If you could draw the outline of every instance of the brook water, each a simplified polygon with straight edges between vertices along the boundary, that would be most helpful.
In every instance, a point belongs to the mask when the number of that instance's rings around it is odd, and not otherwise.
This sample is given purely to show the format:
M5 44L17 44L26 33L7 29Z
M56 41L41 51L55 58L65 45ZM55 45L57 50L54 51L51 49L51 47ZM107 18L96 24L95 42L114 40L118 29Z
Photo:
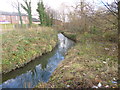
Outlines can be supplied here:
M47 82L49 79L52 73L57 67L57 66L60 62L60 61L64 60L65 53L66 53L71 46L73 46L74 42L65 37L62 33L58 34L58 41L59 41L55 49L51 52L47 54L42 56L43 57L39 57L32 61L28 64L22 68L16 69L16 70L6 74L2 76L2 85L1 83L0 88L31 88L35 87L38 83L43 82Z

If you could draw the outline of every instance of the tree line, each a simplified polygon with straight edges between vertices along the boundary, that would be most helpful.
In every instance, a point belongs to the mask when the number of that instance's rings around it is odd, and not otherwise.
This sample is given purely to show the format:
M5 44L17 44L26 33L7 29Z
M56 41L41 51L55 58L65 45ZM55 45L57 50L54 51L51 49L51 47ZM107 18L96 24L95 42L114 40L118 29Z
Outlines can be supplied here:
M49 8L46 8L42 0L41 0L37 3L37 7L36 11L38 12L40 24L42 26L52 26L54 22L54 19L58 19L63 23L61 27L61 25L59 25L62 29L71 31L72 32L78 32L82 33L86 32L95 33L100 33L100 29L102 29L102 33L103 32L114 30L112 31L117 32L117 28L120 26L118 21L119 21L119 2L115 0L115 1L110 4L106 3L105 4L102 0L101 2L106 8L106 9L102 7L98 7L97 10L92 3L89 3L85 0L81 0L74 6L69 7L72 8L72 11L69 11L70 9L65 7L64 7L62 12L58 13L58 12L53 10ZM25 4L21 4L21 7L27 12L29 21L29 24L31 27L32 23L32 13L31 0L23 0ZM17 8L17 9L19 13L21 25L22 27L22 21L20 9L20 4L18 1ZM66 15L64 9L68 9L68 10L69 12ZM67 17L67 21L66 23L66 19Z
M49 9L48 11L44 4L42 0L41 0L37 3L37 7L36 11L38 12L39 16L40 25L43 26L52 26L53 24L53 15L52 11L54 11ZM27 1L29 0L23 0L24 2L24 4L20 4L18 1L18 0L17 1L16 5L15 3L14 3L11 5L17 9L20 19L20 23L22 28L23 24L21 13L20 6L25 10L28 16L29 24L30 28L32 24L32 13L31 0Z

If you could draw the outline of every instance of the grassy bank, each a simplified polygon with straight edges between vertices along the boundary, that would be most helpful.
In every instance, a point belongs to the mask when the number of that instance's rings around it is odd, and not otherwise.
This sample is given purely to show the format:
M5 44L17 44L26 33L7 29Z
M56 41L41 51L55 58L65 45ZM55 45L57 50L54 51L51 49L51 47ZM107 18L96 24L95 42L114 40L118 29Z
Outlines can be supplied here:
M10 29L10 30L15 28L15 25L13 24L0 24L0 28L6 30L6 29Z
M5 34L3 31L2 38L2 50L3 48L2 55L2 73L5 73L11 71L13 69L20 67L34 59L36 57L42 55L42 54L50 51L55 47L57 40L57 32L54 30L50 28L44 27L40 28L34 28L27 30L14 30L5 32Z
M99 86L102 88L113 88L117 87L117 83L116 82L118 78L117 75L118 68L117 57L117 44L106 40L101 36L87 33L81 34L76 34L71 36L71 34L69 33L64 34L69 36L67 37L74 37L75 40L75 37L77 42L76 45L71 49L70 49L66 55L65 60L60 63L58 67L52 75L49 80L48 83L41 83L35 87L38 88L93 88L91 87L98 88Z

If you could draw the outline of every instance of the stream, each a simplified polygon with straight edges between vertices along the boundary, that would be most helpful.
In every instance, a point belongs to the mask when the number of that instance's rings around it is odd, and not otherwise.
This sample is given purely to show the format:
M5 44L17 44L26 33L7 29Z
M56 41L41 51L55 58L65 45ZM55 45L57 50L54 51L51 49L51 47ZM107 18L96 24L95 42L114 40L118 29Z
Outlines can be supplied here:
M64 60L65 54L67 53L68 49L72 47L74 44L74 42L63 35L64 34L59 33L58 36L58 43L52 52L46 54L40 57L35 58L35 60L33 60L25 66L21 68L15 70L5 74L2 77L2 84L0 84L0 88L34 88L38 83L43 82L47 82L49 79L51 75L57 67L59 63L63 60Z

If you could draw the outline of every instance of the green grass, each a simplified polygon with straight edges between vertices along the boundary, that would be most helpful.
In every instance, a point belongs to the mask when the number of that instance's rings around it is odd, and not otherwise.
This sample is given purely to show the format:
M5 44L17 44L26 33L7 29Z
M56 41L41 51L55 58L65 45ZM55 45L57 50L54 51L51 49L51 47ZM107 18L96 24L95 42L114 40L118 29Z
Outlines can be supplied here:
M16 29L20 29L21 27L21 25L19 24L0 24L0 28L4 30L3 31ZM23 24L22 28L24 28L24 29L29 27L28 24ZM32 24L31 28L32 27L35 28L39 26L38 24Z
M14 29L14 24L0 24L0 27L3 29Z
M118 65L117 60L118 62L117 55L117 45L118 44L110 42L104 40L106 39L101 39L101 38L94 34L85 33L83 34L76 34L77 43L76 44L73 48L70 49L66 55L65 60L60 63L58 67L52 75L49 80L48 83L40 83L35 87L38 88L46 87L51 88L67 88L68 84L70 87L71 88L90 88L94 85L97 86L99 82L100 83L101 83L103 88L105 88L106 85L109 85L109 88L112 88L117 87L117 84L113 84L112 81L114 81L114 77L116 79L115 82L118 79L117 74L118 69Z
M76 33L66 32L64 32L62 33L70 39L74 41L76 41L77 35Z
M25 64L31 61L31 59L34 59L34 57L42 55L42 53L45 53L50 51L55 47L57 40L57 32L54 30L50 28L44 27L40 28L32 28L28 30L14 30L6 32L2 34L2 50L3 48L2 55L2 72L4 72L4 73L16 68L16 67L20 67Z

